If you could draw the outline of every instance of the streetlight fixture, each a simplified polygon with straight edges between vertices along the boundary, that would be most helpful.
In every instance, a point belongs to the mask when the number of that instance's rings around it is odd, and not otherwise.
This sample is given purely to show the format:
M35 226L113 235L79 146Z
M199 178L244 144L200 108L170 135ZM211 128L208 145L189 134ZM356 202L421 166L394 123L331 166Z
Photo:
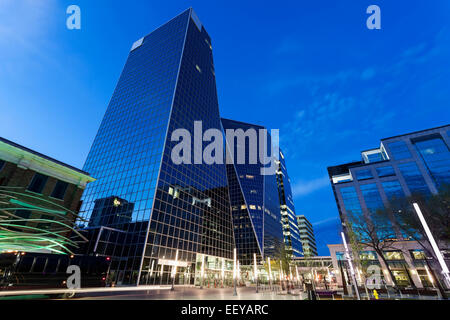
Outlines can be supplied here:
M345 250L345 255L349 265L352 279L356 293L357 299L360 300L360 296L356 280L355 273L351 259L349 251L345 237L344 232L341 232L341 235L343 242Z
M256 286L256 293L258 293L258 282L257 265L256 254L255 252L253 256L254 260L254 279Z
M448 268L434 238L425 220L420 208L417 203L413 203L413 206L425 231L429 241L437 258L442 270L442 274L444 275L444 279L446 283L447 287L450 287L450 273Z

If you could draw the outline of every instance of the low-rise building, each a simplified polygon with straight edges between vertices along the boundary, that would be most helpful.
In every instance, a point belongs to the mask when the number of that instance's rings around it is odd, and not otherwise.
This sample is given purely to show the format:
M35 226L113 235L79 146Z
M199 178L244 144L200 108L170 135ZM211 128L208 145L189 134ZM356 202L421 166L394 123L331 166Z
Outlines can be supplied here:
M88 182L95 181L88 173L3 138L0 138L0 252L23 252L69 254L78 245L70 239L70 235L75 232L74 223L78 217L77 213L80 207L80 198Z

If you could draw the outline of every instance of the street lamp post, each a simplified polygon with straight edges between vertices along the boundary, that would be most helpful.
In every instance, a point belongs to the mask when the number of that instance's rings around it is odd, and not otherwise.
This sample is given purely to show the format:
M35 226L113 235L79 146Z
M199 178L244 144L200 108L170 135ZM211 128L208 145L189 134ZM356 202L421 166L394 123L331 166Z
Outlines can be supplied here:
M177 267L178 255L178 250L177 248L175 259L175 263L172 269L172 284L171 289L173 292L174 288L175 280Z
M256 254L255 252L253 256L254 258L254 278L256 286L256 293L258 293L258 282L257 265Z
M448 268L441 253L435 240L430 230L426 221L425 220L420 208L417 203L413 203L413 206L425 231L429 241L431 245L439 263L441 267L445 282L448 288L449 286L450 288L450 273Z
M237 285L236 280L237 282L237 255L236 248L234 248L234 255L233 268L233 272L234 290L233 295L236 296L237 296Z
M360 300L360 296L356 280L355 273L351 259L349 251L345 237L344 232L341 232L341 234L345 250L346 259L347 259L350 269L350 271L352 279L356 293L357 299Z
M225 260L223 257L222 260L221 273L222 279L222 283L221 287L223 288L224 287L224 283L225 267Z
M283 290L283 278L282 263L280 259L280 285Z
M272 289L272 280L271 265L270 257L268 257L268 261L269 273L269 285L271 291Z

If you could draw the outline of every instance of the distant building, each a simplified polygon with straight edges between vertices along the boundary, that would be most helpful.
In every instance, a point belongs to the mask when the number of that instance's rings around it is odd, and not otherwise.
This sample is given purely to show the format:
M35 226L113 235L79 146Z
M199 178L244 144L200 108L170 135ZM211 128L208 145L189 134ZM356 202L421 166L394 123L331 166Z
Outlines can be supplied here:
M307 219L304 215L298 215L297 218L298 227L300 234L300 240L302 244L303 251L304 257L311 256L316 256L318 255L317 251L316 242L312 225Z
M80 199L87 184L95 180L88 173L29 149L6 139L0 137L0 253L17 251L24 252L68 254L79 245L70 240L69 236L74 230L74 224L80 204Z
M282 151L280 150L277 174L277 179L281 213L281 221L283 230L284 242L288 253L295 257L302 257L302 247L298 225L296 217L295 208L293 199L290 179L288 173L284 155Z

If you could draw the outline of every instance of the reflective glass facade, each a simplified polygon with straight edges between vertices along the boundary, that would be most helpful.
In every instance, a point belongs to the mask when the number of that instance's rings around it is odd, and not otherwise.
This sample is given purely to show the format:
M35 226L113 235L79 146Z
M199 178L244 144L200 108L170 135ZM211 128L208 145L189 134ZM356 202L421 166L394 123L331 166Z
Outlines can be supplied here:
M193 283L199 257L204 256L206 261L232 259L232 249L234 244L230 205L225 165L187 164L175 165L171 159L172 148L178 143L171 141L172 132L179 128L187 129L194 137L194 121L202 121L203 131L212 128L221 129L216 89L211 39L192 9L189 9L134 44L89 154L84 169L90 171L97 180L85 191L81 213L84 219L78 223L91 238L90 247L86 249L89 253L112 256L110 275L111 281L120 284L166 284L171 282L172 266L177 265L176 283ZM190 148L194 151L194 140Z
M330 178L341 218L345 222L347 216L365 214L373 219L376 215L377 210L383 210L388 207L393 214L391 220L400 209L395 207L402 205L394 200L412 195L419 195L425 197L438 192L440 188L450 183L450 154L449 150L450 140L447 134L450 125L440 127L389 138L383 139L380 148L386 155L385 159L377 162L367 162L367 153L373 151L366 151L362 152L363 161L345 164L328 168ZM386 222L386 227L393 231L394 221ZM405 238L405 234L398 234L402 229L398 227L397 234L398 239Z
M287 250L293 257L298 257L302 256L302 245L300 237L300 233L296 216L290 181L283 152L281 150L280 153L277 174L277 181L279 194L281 213L281 217L283 229L284 242Z
M428 139L424 138L419 141L415 141L414 144L434 181L438 187L438 188L446 184L450 184L450 152L449 147L444 141L441 136L433 136Z
M405 163L401 163L397 165L403 177L408 188L412 194L421 193L419 194L430 195L430 190L426 183L424 178L417 165L416 162L407 162Z
M234 232L239 259L242 265L246 265L253 264L253 254L256 253L259 261L267 256L276 256L280 249L283 242L283 237L281 219L280 202L276 175L261 175L262 163L250 164L249 157L247 151L250 150L250 138L245 138L246 159L245 164L238 164L237 153L233 156L234 164L227 164L228 180L230 191L234 225ZM231 129L236 130L241 129L245 132L249 129L254 129L257 133L256 141L258 141L259 134L259 130L265 128L260 126L227 119L222 119L223 130ZM235 146L239 142L235 139ZM256 151L259 152L259 144ZM268 155L270 150L266 150Z

